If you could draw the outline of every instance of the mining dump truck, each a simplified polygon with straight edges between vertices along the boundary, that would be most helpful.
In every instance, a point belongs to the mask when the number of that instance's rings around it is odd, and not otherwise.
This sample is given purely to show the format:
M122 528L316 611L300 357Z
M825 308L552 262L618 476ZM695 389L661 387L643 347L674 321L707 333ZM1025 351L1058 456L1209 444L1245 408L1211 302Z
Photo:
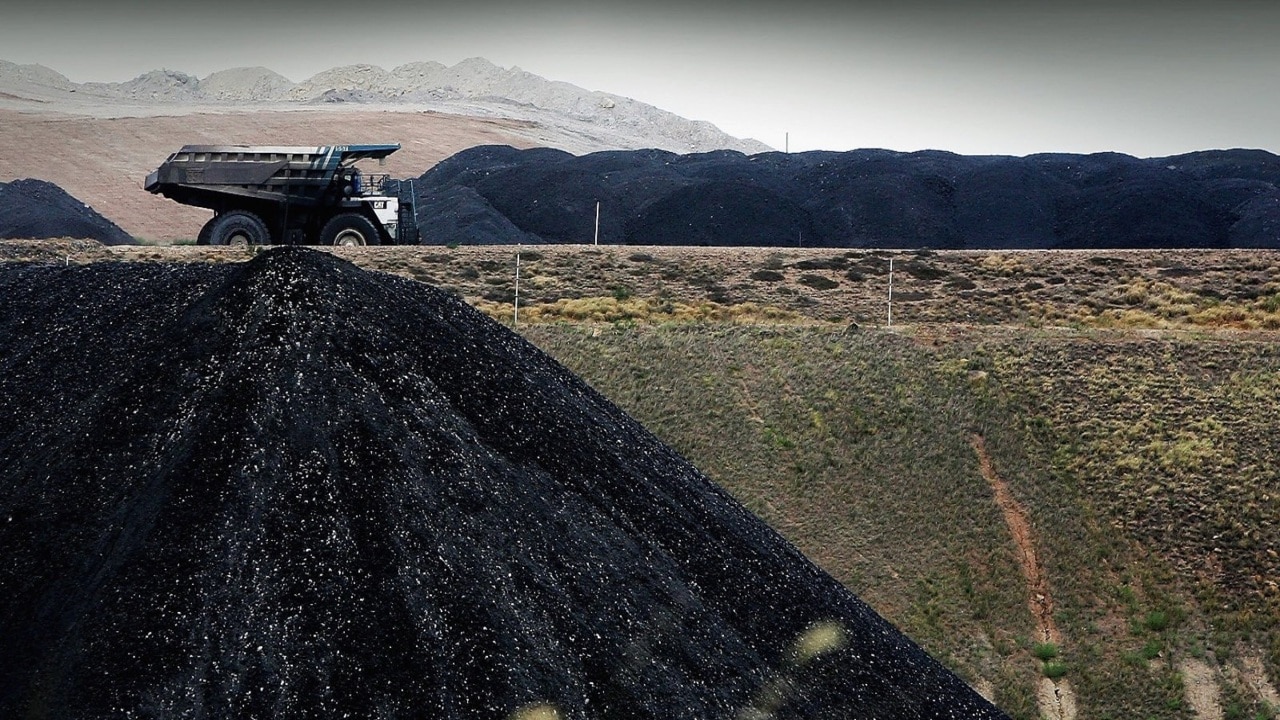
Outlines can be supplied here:
M211 209L215 214L198 233L198 245L231 245L306 244L341 245L418 244L412 180L396 181L383 174L367 174L354 164L362 160L381 160L400 148L400 144L368 144L313 147L227 146L187 145L172 155L146 179L145 189L184 204Z

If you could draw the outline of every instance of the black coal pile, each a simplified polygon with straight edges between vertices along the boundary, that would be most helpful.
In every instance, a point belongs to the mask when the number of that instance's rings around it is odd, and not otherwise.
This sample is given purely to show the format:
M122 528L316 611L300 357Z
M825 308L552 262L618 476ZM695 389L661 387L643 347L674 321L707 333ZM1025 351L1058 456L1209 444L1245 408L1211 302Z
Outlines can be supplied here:
M53 183L34 179L21 179L6 183L0 183L0 238L9 239L77 238L97 240L105 244L130 244L134 239L118 226Z
M536 707L564 718L998 718L1002 715L638 424L544 354L449 294L303 249L280 247L241 265L9 265L0 277L0 570L0 717L57 718L506 718Z
M597 202L600 209L599 242L620 244L991 249L1233 247L1280 247L1280 157L1258 150L1209 151L1164 158L1140 159L1112 152L1091 155L965 156L935 151L901 153L882 150L745 155L730 150L684 156L657 150L600 152L578 157L561 151L487 146L467 150L442 162L417 180L424 214L421 234L426 243L581 243L594 241Z

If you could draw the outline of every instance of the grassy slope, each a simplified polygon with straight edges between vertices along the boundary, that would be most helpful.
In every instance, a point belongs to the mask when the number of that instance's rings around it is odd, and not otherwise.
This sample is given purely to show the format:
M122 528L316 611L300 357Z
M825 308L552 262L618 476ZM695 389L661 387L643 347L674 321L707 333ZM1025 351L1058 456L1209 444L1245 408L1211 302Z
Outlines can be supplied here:
M981 475L970 438L983 433L997 468L1030 512L1064 638L1061 649L1083 718L1189 717L1175 663L1187 654L1230 666L1233 653L1260 650L1269 655L1273 678L1280 656L1275 558L1266 551L1278 545L1275 446L1270 443L1280 350L1272 344L1206 338L1146 340L1124 335L1009 329L952 329L953 335L724 324L614 326L534 325L522 331L663 437L897 625L971 681L992 681L998 703L1017 718L1036 718L1034 687L1042 665L1034 656L1035 628L1010 534ZM1264 711L1239 684L1228 683L1223 704L1251 718Z

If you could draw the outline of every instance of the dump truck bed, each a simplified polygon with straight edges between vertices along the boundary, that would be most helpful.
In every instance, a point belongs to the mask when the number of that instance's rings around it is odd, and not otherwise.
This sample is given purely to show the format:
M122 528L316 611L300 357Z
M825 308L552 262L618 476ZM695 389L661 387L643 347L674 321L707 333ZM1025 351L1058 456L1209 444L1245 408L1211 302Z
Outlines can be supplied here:
M399 144L366 144L310 147L223 145L186 145L173 154L154 172L148 175L144 189L185 204L216 209L225 203L225 196L231 195L260 200L307 205L317 205L329 190L339 169L362 159L381 159L401 148Z

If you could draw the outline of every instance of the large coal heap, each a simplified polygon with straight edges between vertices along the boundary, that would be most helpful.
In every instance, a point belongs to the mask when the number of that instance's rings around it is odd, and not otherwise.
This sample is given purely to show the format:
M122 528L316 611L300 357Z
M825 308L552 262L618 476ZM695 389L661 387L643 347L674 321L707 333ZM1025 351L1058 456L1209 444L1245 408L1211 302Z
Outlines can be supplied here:
M65 237L96 240L105 244L130 244L134 239L118 226L55 184L46 181L33 179L21 179L6 183L0 183L0 238L13 239L40 239Z
M315 251L280 247L239 266L112 264L64 267L13 264L0 275L0 531L0 717L417 718L504 718L529 705L550 704L565 718L998 718L1002 715L633 420L533 346L439 289L375 273Z
M1033 155L1028 157L966 156L937 151L906 153L872 150L744 155L733 150L683 155L658 150L598 152L578 157L556 150L487 146L469 149L443 161L419 178L421 234L425 243L591 243L595 237L596 203L600 204L599 242L611 244L993 249L1167 248L1280 247L1280 157L1261 150L1206 151L1171 157L1140 159L1118 153Z

